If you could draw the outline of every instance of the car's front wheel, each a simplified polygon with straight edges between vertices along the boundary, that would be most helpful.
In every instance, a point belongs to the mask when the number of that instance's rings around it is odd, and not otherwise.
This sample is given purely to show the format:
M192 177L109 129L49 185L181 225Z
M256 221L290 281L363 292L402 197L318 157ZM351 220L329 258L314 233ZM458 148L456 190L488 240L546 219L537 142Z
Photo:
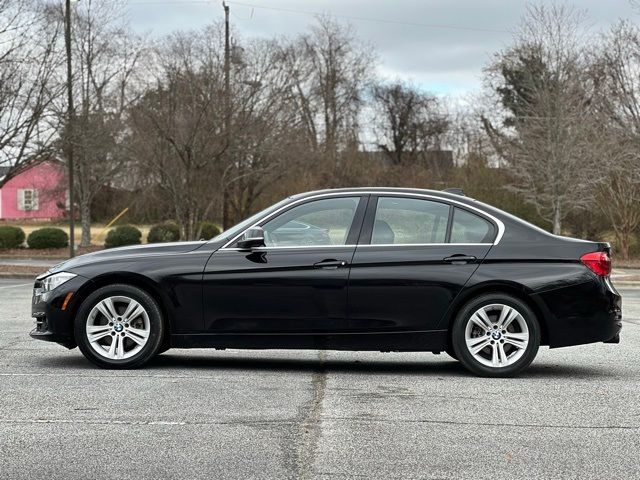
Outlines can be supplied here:
M153 357L160 349L164 332L161 312L155 300L144 291L131 285L117 284L103 287L90 294L81 305L75 319L75 337L80 349L87 359L100 367L122 369L139 367Z
M516 375L531 364L537 353L540 343L540 328L536 317L532 310L521 300L510 295L498 293L491 293L478 296L466 304L457 315L452 327L452 341L454 350L458 358L469 370L478 375L492 377L506 377Z

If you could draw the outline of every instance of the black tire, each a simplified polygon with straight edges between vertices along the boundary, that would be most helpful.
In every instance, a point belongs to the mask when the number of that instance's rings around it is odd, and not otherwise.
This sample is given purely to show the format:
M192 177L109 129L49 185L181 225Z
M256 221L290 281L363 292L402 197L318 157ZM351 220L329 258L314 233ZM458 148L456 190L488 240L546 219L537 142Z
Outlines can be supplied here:
M504 293L487 293L479 296L469 301L458 313L452 325L452 345L455 353L463 365L474 374L485 377L511 377L517 375L530 365L537 354L540 344L541 335L538 320L533 312L526 303L515 297ZM502 304L516 309L520 314L528 329L529 339L523 354L513 364L496 367L485 365L475 358L467 346L465 335L466 326L472 315L480 308L492 304Z
M446 353L451 357L456 360L459 360L457 355L455 352L455 351L452 346L448 346L446 349Z
M124 284L116 284L103 287L90 294L82 303L75 318L74 325L75 339L83 355L94 364L102 368L113 369L128 369L140 367L158 353L163 343L164 327L161 310L155 300L143 290L135 286ZM123 359L111 359L101 355L91 346L86 333L86 326L91 310L100 302L110 296L126 296L136 301L146 310L149 320L149 336L143 347L133 356Z

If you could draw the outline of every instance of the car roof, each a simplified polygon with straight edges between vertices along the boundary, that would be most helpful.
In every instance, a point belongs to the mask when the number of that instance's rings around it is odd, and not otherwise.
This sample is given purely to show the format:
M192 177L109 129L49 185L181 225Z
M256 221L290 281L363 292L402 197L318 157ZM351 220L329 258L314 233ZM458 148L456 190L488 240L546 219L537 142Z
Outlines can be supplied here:
M435 196L445 199L449 199L459 201L465 201L465 203L471 203L475 201L472 198L457 194L438 190L398 187L353 187L349 188L343 188L316 190L297 194L289 197L293 199L297 199L331 193L342 193L347 194L351 193L358 194L368 193L381 194L387 193L416 194Z
M298 200L324 194L338 194L342 193L347 194L380 194L391 193L389 194L424 195L440 198L445 201L449 200L460 205L466 205L489 216L495 221L499 221L503 226L508 225L511 230L515 229L528 231L530 237L534 232L538 235L550 236L552 235L541 228L511 214L493 206L479 201L471 197L455 193L443 191L426 189L394 187L356 187L352 188L342 188L318 190L298 194L288 197L293 200Z
M503 222L511 223L516 222L520 227L532 228L544 233L548 233L538 227L493 206L479 201L471 197L450 192L437 190L397 187L354 187L348 188L325 189L301 193L288 197L293 200L297 200L324 194L338 194L342 193L347 194L380 194L391 193L389 194L424 195L440 198L445 201L449 200L461 205L466 205L474 209L479 210L485 214L498 219Z

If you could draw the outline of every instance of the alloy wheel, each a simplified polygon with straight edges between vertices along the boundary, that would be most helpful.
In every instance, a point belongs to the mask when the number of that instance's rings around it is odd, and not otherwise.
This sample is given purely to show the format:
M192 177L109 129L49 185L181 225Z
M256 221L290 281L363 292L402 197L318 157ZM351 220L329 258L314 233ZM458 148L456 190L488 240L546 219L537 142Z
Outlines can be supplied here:
M122 360L132 357L142 350L148 341L150 333L150 322L148 313L142 305L132 298L125 296L111 296L100 300L91 310L86 321L86 334L88 342L95 352L102 356L112 360Z
M480 307L475 311L467 321L465 329L465 339L467 348L475 360L483 365L494 368L506 367L514 364L523 356L529 344L530 336L526 321L520 312L511 306L499 303L494 303Z

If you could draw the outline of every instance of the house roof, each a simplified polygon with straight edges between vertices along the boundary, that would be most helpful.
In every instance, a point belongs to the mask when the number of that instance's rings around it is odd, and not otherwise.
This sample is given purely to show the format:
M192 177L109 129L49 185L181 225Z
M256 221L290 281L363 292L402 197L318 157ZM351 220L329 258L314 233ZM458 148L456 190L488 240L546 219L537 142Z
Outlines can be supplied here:
M62 161L55 157L47 157L49 158L40 159L38 160L34 159L21 163L17 170L12 173L12 177L22 173L40 164L45 163L55 163L62 164ZM2 187L5 180L10 180L5 177L13 170L14 166L0 166L0 188Z

